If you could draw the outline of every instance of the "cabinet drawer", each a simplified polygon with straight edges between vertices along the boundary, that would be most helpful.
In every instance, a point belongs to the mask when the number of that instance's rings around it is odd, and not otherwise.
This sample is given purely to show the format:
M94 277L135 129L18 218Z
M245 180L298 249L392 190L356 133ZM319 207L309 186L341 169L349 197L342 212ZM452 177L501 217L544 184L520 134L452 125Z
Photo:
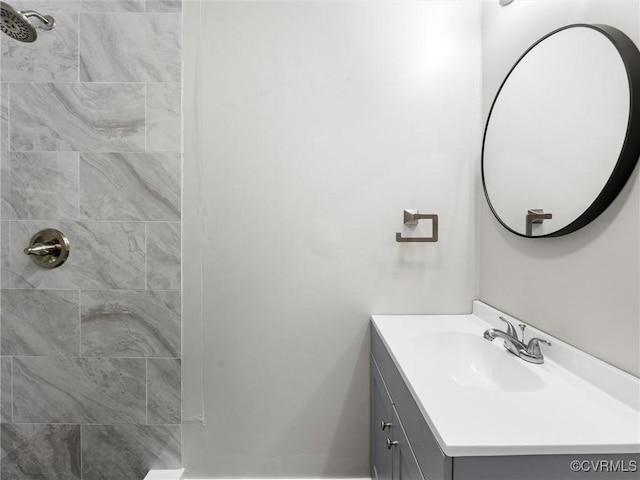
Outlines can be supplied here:
M452 479L452 459L444 455L405 383L375 329L371 329L371 353L379 369L385 384L392 396L393 403L403 424L406 434L416 456L417 461L426 480Z
M408 439L401 420L395 407L393 407L394 439L398 444L394 447L393 470L393 480L425 480L418 464L416 456Z
M387 448L386 437L393 437L393 430L395 430L394 417L394 412L391 399L380 373L372 356L370 356L370 367L371 371L370 380L370 397L371 401L370 412L370 467L372 480L393 480L392 459L392 452ZM383 429L380 427L382 422L389 425Z

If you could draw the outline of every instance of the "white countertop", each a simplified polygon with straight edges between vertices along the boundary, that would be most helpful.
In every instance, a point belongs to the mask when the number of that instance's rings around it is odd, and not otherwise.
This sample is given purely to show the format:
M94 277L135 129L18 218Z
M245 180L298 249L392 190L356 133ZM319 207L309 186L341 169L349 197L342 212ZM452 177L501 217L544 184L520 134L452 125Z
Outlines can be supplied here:
M531 327L527 328L527 339L537 336L551 341L553 346L540 345L546 360L544 364L530 364L505 351L501 339L490 342L481 337L487 328L505 329L498 316L503 315L517 327L519 321L476 300L472 315L372 315L372 321L445 454L449 456L485 456L510 455L640 453L640 379L624 372ZM469 361L469 350L482 349L483 362Z

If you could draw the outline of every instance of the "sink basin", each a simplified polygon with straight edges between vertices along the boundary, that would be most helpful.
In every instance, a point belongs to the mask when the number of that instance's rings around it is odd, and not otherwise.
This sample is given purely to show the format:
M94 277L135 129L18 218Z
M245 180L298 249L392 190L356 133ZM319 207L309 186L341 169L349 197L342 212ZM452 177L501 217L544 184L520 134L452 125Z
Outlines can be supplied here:
M522 360L509 353L502 345L504 341L497 339L492 343L484 339L480 333L476 335L464 332L437 332L418 335L414 338L415 346L422 352L421 356L426 365L438 366L430 370L430 374L446 380L460 387L477 389L511 391L532 391L544 388L544 381Z
M476 300L472 314L446 315L374 315L371 322L380 342L375 346L385 349L444 453L450 457L510 456L525 455L553 455L560 460L564 454L582 460L584 455L627 454L640 455L640 380L573 347L531 326L527 326L528 338L538 337L550 340L554 346L542 349L546 361L542 364L529 363L513 355L503 347L503 340L486 341L482 333L489 328L505 328L499 318L506 314ZM563 468L570 473L569 464L562 463ZM485 478L495 478L491 470ZM556 478L570 478L571 473Z

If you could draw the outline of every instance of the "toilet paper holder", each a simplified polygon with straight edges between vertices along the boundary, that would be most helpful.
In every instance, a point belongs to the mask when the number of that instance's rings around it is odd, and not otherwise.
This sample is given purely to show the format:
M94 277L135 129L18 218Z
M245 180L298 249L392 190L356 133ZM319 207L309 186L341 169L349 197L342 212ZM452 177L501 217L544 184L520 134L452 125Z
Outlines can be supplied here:
M401 232L396 232L396 242L428 242L432 243L438 241L438 214L420 214L418 210L406 209L404 211L404 225L413 226L417 225L420 220L426 219L432 221L432 235L429 237L403 237Z

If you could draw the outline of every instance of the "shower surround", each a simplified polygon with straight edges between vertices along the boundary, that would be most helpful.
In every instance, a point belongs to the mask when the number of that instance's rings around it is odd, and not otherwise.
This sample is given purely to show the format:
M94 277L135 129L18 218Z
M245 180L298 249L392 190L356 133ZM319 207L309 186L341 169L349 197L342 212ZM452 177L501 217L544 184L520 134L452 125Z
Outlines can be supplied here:
M19 10L33 9L55 16L56 26L52 31L40 31L36 43L24 44L6 37L0 38L1 122L1 316L0 333L1 479L142 479L149 469L178 468L181 464L181 105L181 0L17 0L11 4ZM48 226L63 231L71 241L71 254L65 265L53 270L40 269L22 251L32 234Z

